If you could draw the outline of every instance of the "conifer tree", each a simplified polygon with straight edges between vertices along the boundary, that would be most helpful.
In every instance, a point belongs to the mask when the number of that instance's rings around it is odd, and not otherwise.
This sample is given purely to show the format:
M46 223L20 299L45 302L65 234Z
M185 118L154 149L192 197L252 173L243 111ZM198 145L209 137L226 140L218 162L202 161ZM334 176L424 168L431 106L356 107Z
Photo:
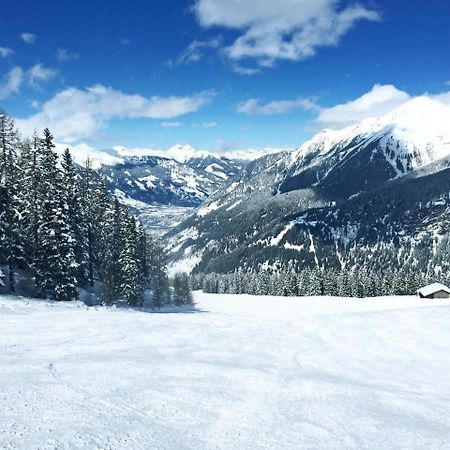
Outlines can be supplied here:
M189 283L189 276L185 273L176 273L173 280L173 290L174 302L176 306L181 306L192 305L193 299L191 289Z
M84 214L84 228L83 232L85 237L86 265L87 276L90 286L94 286L96 271L96 263L101 259L97 258L96 250L98 239L103 239L99 233L96 233L96 229L99 225L103 227L104 233L108 226L106 217L102 218L102 222L98 223L97 210L97 205L95 201L95 195L94 172L90 161L88 157L81 172L80 189L80 198L82 207ZM106 214L106 210L101 212ZM106 254L101 256L106 257Z
M142 306L144 294L144 281L141 269L141 261L139 261L138 248L138 237L134 218L127 215L124 216L124 227L123 232L124 240L122 250L119 257L119 263L121 267L120 284L120 291L123 296L130 306Z
M85 270L86 262L85 239L84 233L85 223L81 208L80 193L77 172L71 155L69 149L66 149L63 154L61 163L62 173L63 200L67 206L67 218L73 244L73 250L76 263L78 267L76 275L79 283L84 284L86 280L86 274Z
M52 298L56 300L69 300L77 298L76 284L77 286L76 274L78 267L74 253L74 241L68 215L68 206L64 198L61 174L57 167L57 156L54 150L53 137L48 129L44 129L41 166L40 196L43 200L42 205L42 216L38 231L39 237L39 244L35 263L37 284L39 288L41 296Z
M147 239L147 254L146 261L148 273L148 286L152 292L153 296L153 305L158 308L166 305L170 303L169 281L166 269L166 264L164 255L162 251L152 238L148 236Z
M104 286L102 294L105 302L109 304L117 303L120 298L121 290L121 280L122 276L121 269L121 265L119 259L123 250L123 231L122 227L123 219L122 209L116 197L113 208L109 212L109 216L107 220L107 226L104 232L107 240L106 244L105 252L103 256L101 281L102 280Z
M19 199L19 169L17 165L17 151L19 142L17 133L15 129L13 120L3 113L0 113L0 185L3 189L2 196L2 202L3 206L0 212L0 218L2 238L2 244L8 268L8 287L11 292L15 292L15 270L19 261L23 256L23 250L21 239L20 220L21 222Z

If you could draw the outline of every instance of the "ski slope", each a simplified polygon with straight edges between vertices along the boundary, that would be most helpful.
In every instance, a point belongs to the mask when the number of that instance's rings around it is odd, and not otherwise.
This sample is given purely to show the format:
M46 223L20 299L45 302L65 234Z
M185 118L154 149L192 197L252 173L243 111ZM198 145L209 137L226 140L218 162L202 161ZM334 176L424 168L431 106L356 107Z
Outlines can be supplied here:
M375 449L450 449L450 302L446 300L424 300L413 297L363 299L303 298L297 299L203 294L196 293L198 312L160 314L122 309L87 307L80 303L60 304L0 296L0 448L29 449Z

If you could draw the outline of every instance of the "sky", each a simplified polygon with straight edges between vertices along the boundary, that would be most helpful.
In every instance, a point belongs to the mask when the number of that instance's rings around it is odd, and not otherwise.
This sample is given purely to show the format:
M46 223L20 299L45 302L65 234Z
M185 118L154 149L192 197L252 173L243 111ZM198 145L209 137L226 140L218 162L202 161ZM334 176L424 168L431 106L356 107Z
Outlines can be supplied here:
M435 96L450 91L450 2L446 0L356 0L126 0L45 0L3 0L0 32L0 107L13 117L24 136L49 126L59 143L103 149L115 146L166 149L176 144L189 144L200 149L218 152L248 149L297 147L324 127L340 128L368 117L383 115L417 95Z

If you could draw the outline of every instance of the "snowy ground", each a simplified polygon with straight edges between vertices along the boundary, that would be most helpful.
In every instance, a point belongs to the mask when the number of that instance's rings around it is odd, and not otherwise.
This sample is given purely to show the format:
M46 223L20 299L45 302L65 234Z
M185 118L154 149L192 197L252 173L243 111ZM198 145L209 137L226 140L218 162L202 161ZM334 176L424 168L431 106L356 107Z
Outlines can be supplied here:
M333 299L294 299L196 294L199 309L204 312L179 314L163 314L86 307L80 304L57 304L0 297L0 448L37 449L304 449L450 449L450 302L446 300L421 300L411 297L357 300Z

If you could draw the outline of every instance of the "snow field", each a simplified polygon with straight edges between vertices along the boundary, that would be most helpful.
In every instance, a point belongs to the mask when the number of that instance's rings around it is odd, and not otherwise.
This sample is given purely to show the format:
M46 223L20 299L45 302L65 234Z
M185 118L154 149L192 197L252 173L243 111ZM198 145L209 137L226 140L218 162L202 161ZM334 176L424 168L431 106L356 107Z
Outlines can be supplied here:
M399 297L368 299L286 298L219 295L195 293L199 313L162 314L111 308L88 308L81 303L59 304L0 296L0 448L45 449L450 449L450 301Z

